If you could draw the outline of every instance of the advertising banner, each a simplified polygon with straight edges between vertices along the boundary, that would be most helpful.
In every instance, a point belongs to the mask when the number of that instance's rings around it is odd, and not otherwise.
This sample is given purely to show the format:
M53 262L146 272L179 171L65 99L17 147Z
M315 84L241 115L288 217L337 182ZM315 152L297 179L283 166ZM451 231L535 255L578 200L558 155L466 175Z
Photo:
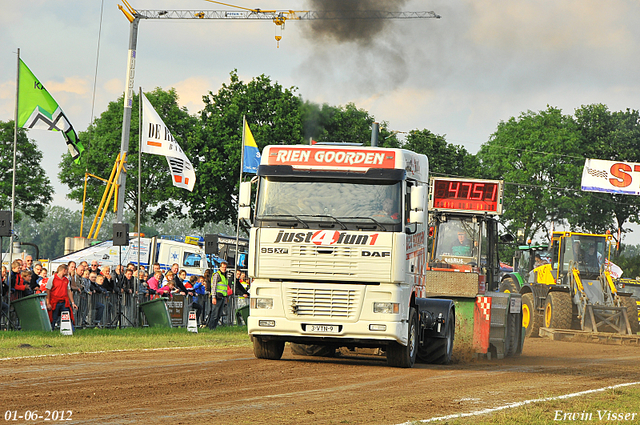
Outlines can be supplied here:
M640 163L617 161L613 161L594 159L586 159L582 174L581 187L582 191L601 192L619 194L640 195Z

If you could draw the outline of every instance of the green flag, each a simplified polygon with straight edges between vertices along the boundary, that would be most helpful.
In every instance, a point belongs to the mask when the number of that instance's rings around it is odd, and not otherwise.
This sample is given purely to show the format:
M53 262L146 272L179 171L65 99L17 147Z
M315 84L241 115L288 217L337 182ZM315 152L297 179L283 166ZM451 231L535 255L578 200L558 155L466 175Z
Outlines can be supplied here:
M78 163L84 148L77 135L74 129L61 109L53 98L20 58L19 79L18 110L18 126L25 128L31 128L56 131L61 131L65 139L70 153L75 162Z

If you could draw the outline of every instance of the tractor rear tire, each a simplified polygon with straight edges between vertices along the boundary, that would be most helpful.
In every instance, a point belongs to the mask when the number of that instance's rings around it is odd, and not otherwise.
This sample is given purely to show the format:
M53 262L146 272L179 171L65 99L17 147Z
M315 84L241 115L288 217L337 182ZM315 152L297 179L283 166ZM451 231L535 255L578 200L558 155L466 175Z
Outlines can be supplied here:
M535 308L533 293L527 293L522 295L522 323L525 328L525 337L539 337L539 329L542 327L544 319L543 314Z
M546 300L545 313L545 325L547 328L560 329L571 329L572 321L573 304L570 294L565 292L554 292L549 293Z
M409 312L408 329L408 338L406 346L396 342L392 342L387 348L387 362L389 366L395 367L410 368L414 366L418 349L419 341L419 327L417 314L415 308L411 307Z
M253 349L255 357L261 359L278 360L282 357L285 345L284 341L264 340L258 337L252 337L253 343Z
M306 344L290 343L291 352L295 355L305 356L326 357L335 357L336 353L336 347L311 344Z
M512 278L510 277L506 277L501 283L499 288L499 292L508 293L519 293L520 288L519 287L516 281Z
M450 319L446 322L445 338L425 338L424 345L420 346L418 350L418 357L421 362L433 364L447 364L451 363L452 358L455 328L455 315L452 311L449 315Z
M627 315L631 329L632 335L637 335L640 329L640 326L638 312L638 306L635 299L631 297L625 296L620 297L621 302L621 306L626 308Z
M509 357L518 356L521 354L520 345L521 341L522 323L521 317L522 317L520 313L513 314L509 312L507 320L507 328L508 346L507 351L505 354Z

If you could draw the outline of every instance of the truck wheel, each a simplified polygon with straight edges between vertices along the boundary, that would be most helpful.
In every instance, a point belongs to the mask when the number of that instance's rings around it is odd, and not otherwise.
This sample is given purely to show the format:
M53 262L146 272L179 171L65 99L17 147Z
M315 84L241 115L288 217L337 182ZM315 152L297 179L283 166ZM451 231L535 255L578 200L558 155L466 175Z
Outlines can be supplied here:
M455 314L451 311L449 315L450 320L447 321L445 331L445 338L426 338L424 345L419 347L418 356L422 362L434 364L449 364L452 358L454 338L455 328Z
M534 301L532 293L527 293L522 295L522 324L525 329L525 337L539 337L539 330L543 323L543 315L535 309Z
M391 343L387 348L387 362L389 366L396 367L411 368L415 364L418 348L419 339L418 330L418 322L415 308L411 307L409 312L408 331L408 344L405 346L396 342Z
M265 340L258 337L252 337L253 342L253 346L254 356L257 358L264 359L277 360L281 359L284 349L285 344L283 341Z
M638 306L635 299L630 297L624 296L620 297L621 302L621 306L626 308L628 320L630 325L632 334L636 335L639 331L640 326L638 314Z
M321 345L290 343L291 352L295 355L306 356L329 357L334 357L336 353L336 349L334 347L330 347Z
M519 293L519 287L515 280L510 277L506 277L501 283L499 288L499 292L512 293Z
M565 292L551 292L547 295L545 310L545 325L547 328L562 329L571 329L572 321L573 304L570 294Z

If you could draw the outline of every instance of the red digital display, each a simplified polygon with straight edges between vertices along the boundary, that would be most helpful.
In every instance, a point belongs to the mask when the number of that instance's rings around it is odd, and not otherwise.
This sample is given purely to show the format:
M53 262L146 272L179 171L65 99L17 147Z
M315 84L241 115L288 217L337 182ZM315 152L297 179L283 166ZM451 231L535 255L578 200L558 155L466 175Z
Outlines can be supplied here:
M432 208L437 209L468 211L488 212L501 213L501 190L500 183L494 181L439 179L434 179L432 198Z

